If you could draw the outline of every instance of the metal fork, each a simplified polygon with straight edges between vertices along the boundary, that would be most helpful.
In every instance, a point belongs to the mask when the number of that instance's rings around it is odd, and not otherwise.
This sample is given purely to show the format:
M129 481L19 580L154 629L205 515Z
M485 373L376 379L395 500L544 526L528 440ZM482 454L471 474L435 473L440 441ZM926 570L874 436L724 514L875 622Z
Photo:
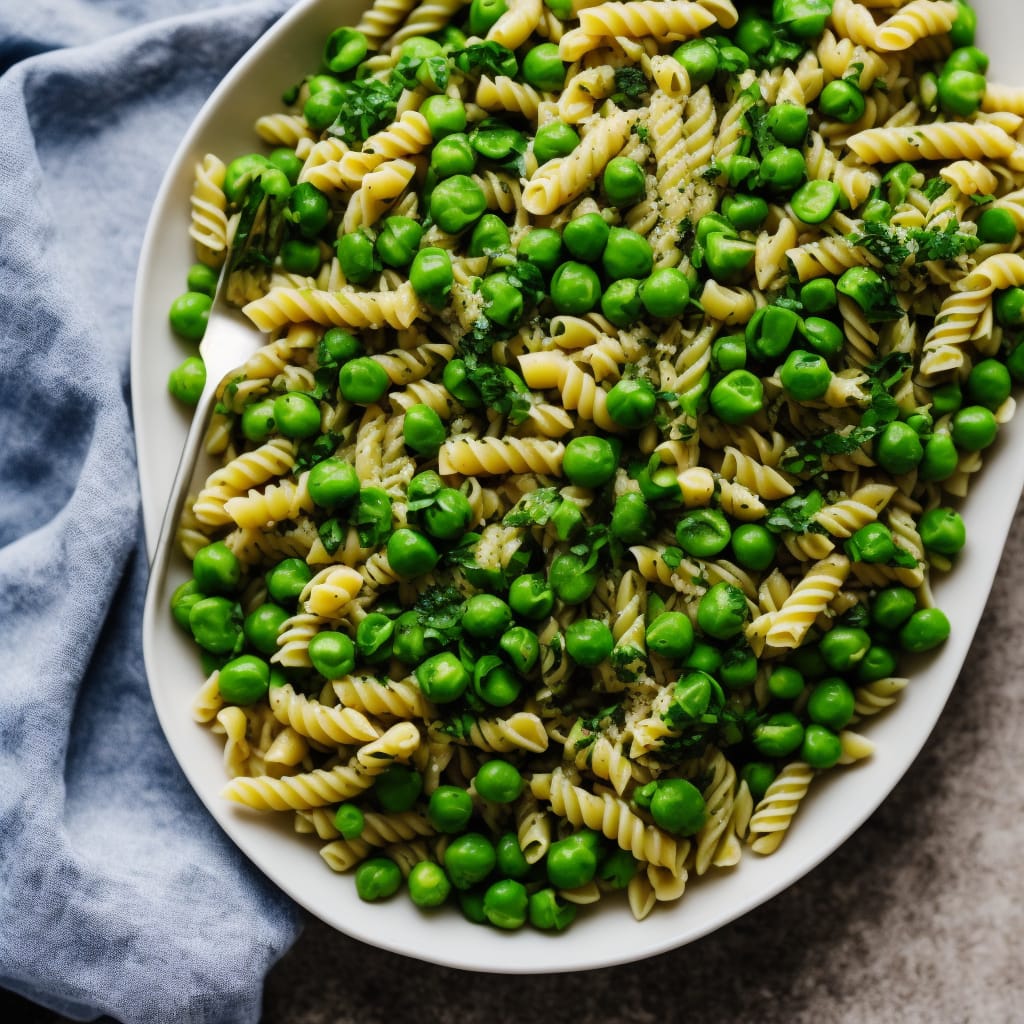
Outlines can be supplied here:
M151 565L146 604L161 587L166 572L178 524L220 385L228 375L237 369L266 342L265 338L226 298L231 261L229 252L222 270L199 351L206 367L206 381L188 431L164 515Z

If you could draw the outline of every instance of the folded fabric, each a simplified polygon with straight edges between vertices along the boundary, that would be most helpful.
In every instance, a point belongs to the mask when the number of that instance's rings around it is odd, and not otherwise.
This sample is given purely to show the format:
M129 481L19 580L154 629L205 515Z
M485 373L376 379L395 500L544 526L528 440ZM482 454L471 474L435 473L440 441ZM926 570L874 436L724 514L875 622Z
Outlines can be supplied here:
M293 905L247 862L206 813L181 774L159 728L147 691L139 628L147 573L127 386L131 306L137 257L150 206L174 149L203 101L238 57L289 5L283 0L213 7L202 0L33 0L2 5L0 15L0 375L0 935L0 984L79 1020L107 1014L124 1021L244 1022L258 1020L264 974L296 937L300 919Z

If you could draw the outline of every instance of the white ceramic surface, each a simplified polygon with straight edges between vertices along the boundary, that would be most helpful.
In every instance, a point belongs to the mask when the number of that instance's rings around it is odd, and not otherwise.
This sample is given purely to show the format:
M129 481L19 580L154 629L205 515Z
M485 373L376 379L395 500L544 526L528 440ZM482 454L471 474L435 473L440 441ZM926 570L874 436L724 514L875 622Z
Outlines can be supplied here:
M143 643L154 703L170 745L199 796L222 827L259 868L300 904L335 928L372 944L424 960L475 970L518 973L580 970L635 960L690 942L745 913L801 878L862 824L895 786L927 740L963 664L994 576L1024 478L1024 460L1014 453L1024 445L1024 415L1004 429L963 509L971 538L952 578L936 583L935 595L955 626L953 636L938 656L917 668L897 707L863 728L878 749L868 761L817 780L779 852L765 859L746 852L739 867L692 882L682 902L657 909L645 922L635 922L622 898L583 911L567 934L552 937L529 929L510 934L467 924L456 911L425 915L404 898L372 906L357 899L351 878L332 874L318 856L316 843L292 833L286 815L265 817L238 810L218 797L224 778L219 742L190 719L188 705L202 679L194 647L163 610L173 587L187 577L187 563L179 561L147 610ZM152 552L187 424L184 414L166 395L166 377L185 352L167 328L166 312L193 258L187 233L193 165L207 151L228 157L257 148L251 125L257 116L280 108L280 92L310 69L325 35L338 24L354 23L361 0L308 0L297 5L258 42L210 98L178 150L154 206L140 261L133 328L132 389L147 541ZM1024 6L1004 0L974 0L980 23L980 42L992 57L992 77L1005 82L1024 82L1017 44L1024 39Z

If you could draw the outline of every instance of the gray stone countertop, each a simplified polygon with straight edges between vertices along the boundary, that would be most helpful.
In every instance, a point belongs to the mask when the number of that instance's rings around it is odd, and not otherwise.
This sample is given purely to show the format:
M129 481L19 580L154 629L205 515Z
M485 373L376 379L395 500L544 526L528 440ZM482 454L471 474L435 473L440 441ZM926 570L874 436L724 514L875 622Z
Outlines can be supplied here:
M421 963L360 944L311 919L299 941L271 972L265 990L265 1024L390 1024L414 1020L421 1024L500 1024L505 1021L584 1022L727 1024L1008 1024L1024 1021L1024 870L1019 860L1024 838L1024 512L1022 505L965 669L927 746L895 790L863 827L817 869L765 905L700 941L648 960L595 972L523 977L471 974ZM64 1019L0 990L0 1018L20 1024L53 1024Z

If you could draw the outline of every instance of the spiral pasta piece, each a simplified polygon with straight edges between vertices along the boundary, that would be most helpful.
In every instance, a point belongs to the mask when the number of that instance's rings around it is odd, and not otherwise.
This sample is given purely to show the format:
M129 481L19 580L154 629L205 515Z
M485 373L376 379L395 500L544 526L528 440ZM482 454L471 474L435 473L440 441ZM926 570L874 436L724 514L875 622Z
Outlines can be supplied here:
M245 305L243 311L260 330L269 332L291 323L311 322L331 326L377 329L385 325L397 329L409 328L423 313L412 285L406 282L393 291L376 293L358 291L352 288L343 288L337 291L323 291L312 289L274 288L264 296Z
M303 736L326 745L341 745L367 742L378 738L381 733L360 711L351 708L326 706L295 692L290 684L272 687L269 694L270 707L278 721L290 727Z

